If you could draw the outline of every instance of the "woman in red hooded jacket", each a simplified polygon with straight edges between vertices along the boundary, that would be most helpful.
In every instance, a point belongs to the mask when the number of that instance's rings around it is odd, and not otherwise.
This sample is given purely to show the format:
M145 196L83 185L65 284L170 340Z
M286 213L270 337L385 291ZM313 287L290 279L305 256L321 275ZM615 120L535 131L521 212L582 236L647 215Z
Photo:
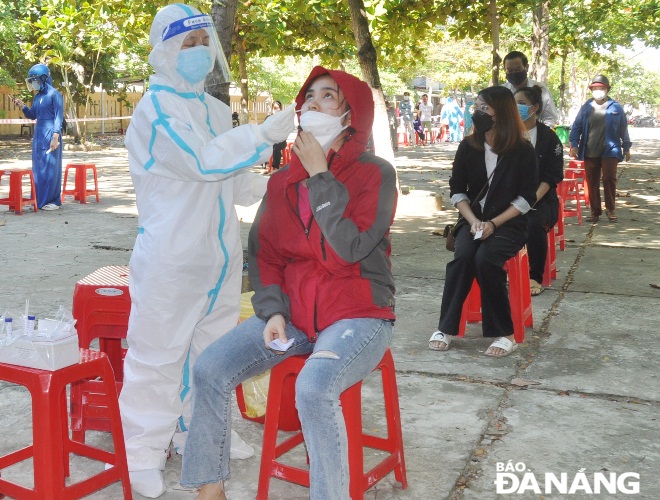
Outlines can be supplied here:
M339 401L339 394L368 375L381 359L391 340L394 316L394 284L391 270L389 230L396 210L396 181L393 166L367 151L374 115L374 103L369 85L344 72L315 67L296 98L301 128L294 145L291 163L273 175L250 232L249 245L249 270L255 314L202 352L194 368L194 409L184 456L181 484L191 487L201 487L199 499L224 499L223 482L229 477L230 393L239 383L270 368L292 355L311 354L296 381L296 403L310 460L310 498L349 499L349 483L346 429Z

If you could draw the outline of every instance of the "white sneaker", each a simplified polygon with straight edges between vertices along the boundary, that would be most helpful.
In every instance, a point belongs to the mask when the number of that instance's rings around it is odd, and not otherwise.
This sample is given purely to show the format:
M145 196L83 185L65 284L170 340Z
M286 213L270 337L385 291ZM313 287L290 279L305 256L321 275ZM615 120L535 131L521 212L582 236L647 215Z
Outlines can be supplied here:
M230 448L230 459L236 459L241 460L251 458L254 454L254 448L248 444L233 430L231 431Z
M166 490L162 472L157 468L151 469L136 471L129 471L129 475L132 489L137 493L148 498L156 498L161 496Z
M40 209L46 211L52 211L57 210L61 207L57 205L52 203L50 203L45 205Z

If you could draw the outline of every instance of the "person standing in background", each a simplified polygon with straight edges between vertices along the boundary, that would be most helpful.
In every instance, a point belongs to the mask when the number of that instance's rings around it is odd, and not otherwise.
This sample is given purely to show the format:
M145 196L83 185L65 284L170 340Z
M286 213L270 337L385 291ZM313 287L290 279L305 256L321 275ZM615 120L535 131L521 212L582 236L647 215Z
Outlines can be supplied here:
M608 95L610 88L609 80L603 75L596 75L589 86L593 97L586 101L580 109L572 126L569 136L570 145L569 156L584 161L586 180L588 185L591 216L587 219L591 222L597 222L602 212L600 189L601 171L607 218L611 222L618 222L618 217L615 212L615 204L618 163L623 160L627 162L631 159L630 149L632 145L628 132L627 117L622 106Z
M503 61L507 81L502 85L514 93L518 89L537 85L542 88L543 96L542 114L539 116L539 120L550 127L554 127L558 123L559 115L552 97L546 85L539 82L528 77L528 69L529 67L527 58L522 52L516 51L512 51L507 54Z
M423 132L424 130L428 131L422 134L428 138L429 143L431 143L433 139L432 132L432 127L433 105L429 103L427 94L422 94L422 100L419 107L419 118L421 122Z
M286 140L282 141L273 145L272 166L272 170L278 170L280 167L282 159L282 151L286 148L287 144ZM282 111L282 103L277 100L273 102L271 116L276 114Z
M445 104L442 109L441 114L441 122L447 124L448 128L448 140L451 142L460 142L461 138L461 126L460 124L463 118L463 112L460 108L456 100L451 97L448 97Z
M24 115L30 119L36 119L32 145L32 168L35 184L38 209L47 211L60 209L61 203L62 165L62 152L61 141L63 117L63 95L53 87L49 69L45 64L36 64L30 68L26 82L30 90L36 91L31 108L25 105L20 99L14 98L15 104L21 107Z
M413 106L412 102L410 98L410 93L406 91L403 96L403 100L400 102L399 106L400 116L402 120L406 133L408 137L408 144L413 146L414 142L413 121Z
M397 130L398 122L394 105L392 101L386 101L386 105L388 120L389 128L390 132L391 144L394 151L398 151Z

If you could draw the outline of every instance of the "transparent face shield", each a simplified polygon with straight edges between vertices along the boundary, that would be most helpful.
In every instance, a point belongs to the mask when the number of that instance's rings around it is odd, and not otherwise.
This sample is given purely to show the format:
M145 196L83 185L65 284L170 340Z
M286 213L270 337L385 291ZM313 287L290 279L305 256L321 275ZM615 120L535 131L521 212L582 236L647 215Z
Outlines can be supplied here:
M196 15L187 18L181 19L171 23L163 30L162 39L164 41L179 35L183 35L182 40L192 31L202 29L206 31L208 35L208 45L215 55L215 71L225 83L232 81L230 70L220 43L211 17L207 15Z
M42 83L41 77L40 75L36 75L26 78L25 81L28 88L28 89L37 91L41 89Z

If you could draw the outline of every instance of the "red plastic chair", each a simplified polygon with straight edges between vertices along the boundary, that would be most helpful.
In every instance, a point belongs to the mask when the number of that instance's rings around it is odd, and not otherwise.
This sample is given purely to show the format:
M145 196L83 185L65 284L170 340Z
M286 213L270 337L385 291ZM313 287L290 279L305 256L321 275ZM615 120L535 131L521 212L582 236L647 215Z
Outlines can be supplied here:
M578 190L586 207L590 206L588 185L586 181L586 174L584 165L584 161L578 160L570 160L568 166L565 171L565 177L577 180Z
M388 349L376 369L381 371L387 426L387 438L380 437L364 433L362 422L361 382L344 391L341 396L341 404L347 428L350 482L350 495L353 500L362 500L366 491L392 471L403 489L407 489L407 483L401 427L398 393L394 363L390 349ZM282 409L294 406L293 393L282 390L286 380L294 382L304 365L307 356L294 356L287 359L272 369L268 398L257 500L267 500L270 480L272 477L309 487L309 471L300 468L284 464L276 459L305 441L302 432L297 433L277 445L277 437ZM386 452L385 457L369 471L364 471L364 446Z
M86 204L88 195L89 196L95 195L97 203L100 202L100 198L98 188L97 170L95 164L90 163L88 164L67 164L65 170L64 178L61 201L64 202L66 195L73 195L75 200L79 200L80 204ZM71 168L75 169L75 185L74 189L66 189L69 171ZM93 174L94 188L93 190L87 190L87 171L91 170Z
M507 272L509 283L509 298L514 329L514 340L519 343L524 341L526 327L533 327L533 319L531 295L529 280L529 264L526 246L504 264L504 268ZM458 336L464 337L467 323L474 323L482 321L480 288L475 278L471 289L463 305Z
M580 196L577 179L571 178L565 178L557 185L557 192L559 200L559 217L562 221L562 231L565 223L565 218L570 217L578 217L578 225L582 225L581 194ZM567 208L566 203L570 201L575 201L575 208Z
M125 499L132 499L123 434L113 372L105 353L81 349L79 363L54 371L48 371L0 363L0 380L25 386L30 391L32 402L33 444L29 446L0 457L0 469L6 469L25 460L32 459L34 471L34 488L28 488L6 478L0 478L0 492L14 498L29 500L55 499L62 500L82 498L115 482L121 481ZM110 452L69 439L66 399L66 386L78 384L87 380L97 378L101 380L105 402L109 412L114 451ZM70 464L69 457L71 453L101 462L101 472L74 484L66 484L65 479L70 476ZM103 464L114 465L107 470L103 470Z
M0 170L0 185L2 180L2 175L9 175L9 193L7 198L0 199L0 205L7 205L10 210L14 210L15 215L22 215L23 207L27 205L32 205L35 212L38 211L37 205L35 184L33 174L31 169L15 169L11 170ZM22 192L23 188L22 181L26 175L30 183L30 198L24 198Z

